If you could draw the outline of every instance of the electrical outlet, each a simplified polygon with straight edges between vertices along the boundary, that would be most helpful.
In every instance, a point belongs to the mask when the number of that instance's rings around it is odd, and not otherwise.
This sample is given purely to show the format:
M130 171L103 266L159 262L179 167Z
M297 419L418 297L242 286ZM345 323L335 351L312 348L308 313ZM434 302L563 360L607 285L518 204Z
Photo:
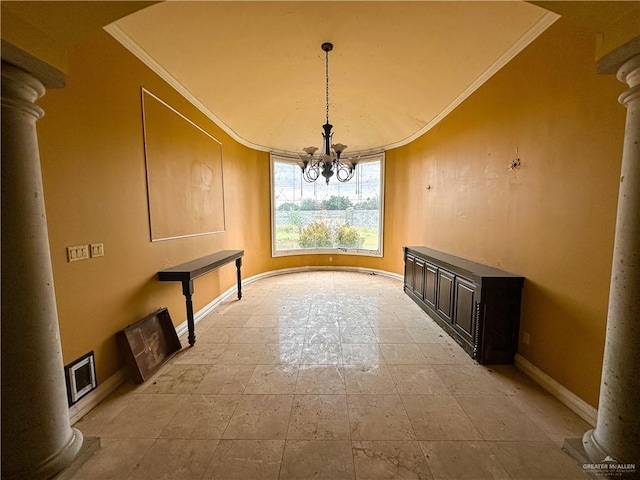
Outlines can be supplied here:
M90 245L91 257L92 258L104 256L104 247L103 243L96 243Z
M530 335L528 332L524 332L523 335L523 339L522 337L523 342L525 345L529 345L530 341Z
M88 259L89 257L89 247L85 244L86 245L73 246L67 247L68 262L73 262Z

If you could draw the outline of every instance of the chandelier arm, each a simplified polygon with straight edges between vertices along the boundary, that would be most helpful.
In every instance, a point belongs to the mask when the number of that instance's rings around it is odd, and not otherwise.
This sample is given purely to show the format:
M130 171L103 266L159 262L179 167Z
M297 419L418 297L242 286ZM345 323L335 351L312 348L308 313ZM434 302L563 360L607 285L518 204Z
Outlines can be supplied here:
M320 171L317 165L313 165L315 166L308 166L306 169L302 170L302 178L308 183L314 183L318 178L320 174Z
M352 179L356 171L356 166L348 166L336 161L335 163L336 171L336 178L341 182L347 182Z

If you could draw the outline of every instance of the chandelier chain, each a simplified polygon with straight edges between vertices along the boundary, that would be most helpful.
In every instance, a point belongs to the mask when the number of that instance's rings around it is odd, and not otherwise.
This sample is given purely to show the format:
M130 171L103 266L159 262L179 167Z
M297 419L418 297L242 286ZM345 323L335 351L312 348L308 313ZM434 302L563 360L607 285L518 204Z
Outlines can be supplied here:
M325 51L325 60L326 82L326 122L328 125L329 121L329 60L328 62L329 51Z

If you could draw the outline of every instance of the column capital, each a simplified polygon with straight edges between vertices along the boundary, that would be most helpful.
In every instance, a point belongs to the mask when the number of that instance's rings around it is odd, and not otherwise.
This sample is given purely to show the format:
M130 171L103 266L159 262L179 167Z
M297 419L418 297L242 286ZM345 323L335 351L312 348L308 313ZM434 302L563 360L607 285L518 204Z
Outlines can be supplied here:
M603 74L615 74L620 68L624 64L631 58L640 53L640 35L620 46L597 61L598 73Z
M42 118L44 111L38 106L34 102L45 94L45 88L43 84L30 74L19 68L2 61L1 72L1 76L2 106L16 109L34 116L36 120Z
M616 75L619 81L627 83L631 87L635 86L640 84L640 52L628 60L623 64L619 68Z
M624 105L628 105L633 100L640 96L640 53L639 53L624 63L619 69L616 76L620 81L628 84L630 88L625 92L622 93L619 98L619 102Z

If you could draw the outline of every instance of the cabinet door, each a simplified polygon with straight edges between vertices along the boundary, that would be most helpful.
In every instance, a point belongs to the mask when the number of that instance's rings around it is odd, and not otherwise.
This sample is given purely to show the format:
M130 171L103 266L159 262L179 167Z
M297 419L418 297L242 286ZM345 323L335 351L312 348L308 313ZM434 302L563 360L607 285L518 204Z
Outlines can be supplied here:
M452 312L454 288L453 289L454 275L442 269L438 270L437 293L437 309L440 314L450 322L452 321Z
M425 302L429 306L434 309L436 308L437 284L438 267L429 263L425 263L425 275L424 298Z
M418 297L422 299L424 294L424 270L425 264L423 260L416 257L414 267L414 275L413 286L414 292Z
M404 282L406 287L413 289L413 284L415 259L412 255L406 254L405 259L405 269Z
M455 300L454 325L457 331L471 343L473 343L473 334L475 326L475 312L476 292L476 286L471 282L456 276L455 283Z

